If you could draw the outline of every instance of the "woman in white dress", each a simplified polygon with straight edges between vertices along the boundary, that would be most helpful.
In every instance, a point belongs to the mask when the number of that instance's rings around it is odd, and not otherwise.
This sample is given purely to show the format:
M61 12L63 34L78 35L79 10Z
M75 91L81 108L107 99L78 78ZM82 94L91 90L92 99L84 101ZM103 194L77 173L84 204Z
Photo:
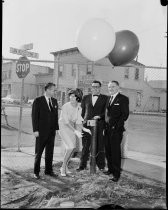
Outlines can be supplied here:
M81 108L80 103L83 95L81 90L79 89L75 89L77 90L70 90L70 92L68 93L70 100L69 102L65 103L62 107L62 108L59 120L59 134L64 144L65 148L65 152L62 166L60 170L61 174L61 176L66 176L67 173L71 173L68 169L68 163L74 150L76 147L76 137L80 139L82 136L81 132L82 128L82 122L83 120L81 116Z

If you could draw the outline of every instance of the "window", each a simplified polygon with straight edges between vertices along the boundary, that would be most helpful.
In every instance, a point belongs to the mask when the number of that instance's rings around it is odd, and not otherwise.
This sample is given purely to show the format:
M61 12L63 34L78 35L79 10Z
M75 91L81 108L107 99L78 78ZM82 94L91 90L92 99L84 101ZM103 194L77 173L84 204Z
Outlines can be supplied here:
M59 69L58 76L61 77L63 76L63 65L59 65Z
M124 77L125 79L129 79L129 68L126 68L124 73Z
M142 94L141 92L137 92L136 105L136 107L140 107L141 106Z
M53 69L49 67L48 69L48 73L51 74L53 73Z
M137 67L135 70L135 80L138 80L139 78L139 69Z
M2 74L2 82L8 78L7 71L3 71Z
M87 75L90 74L88 75L92 74L92 64L88 64L87 67Z
M11 84L8 84L8 94L11 94Z
M75 77L76 77L76 73L78 70L78 65L76 64L72 64L72 76Z
M8 78L11 79L11 73L12 73L10 69L8 73Z

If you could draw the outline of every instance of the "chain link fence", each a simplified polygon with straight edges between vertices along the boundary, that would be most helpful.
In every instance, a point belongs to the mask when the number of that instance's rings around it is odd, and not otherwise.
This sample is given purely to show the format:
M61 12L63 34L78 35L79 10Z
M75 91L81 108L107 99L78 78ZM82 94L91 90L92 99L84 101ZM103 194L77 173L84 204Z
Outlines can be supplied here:
M78 65L74 63L63 62L58 64L58 72L59 78L56 78L54 71L55 66L53 61L39 61L31 61L31 69L24 82L24 98L22 120L21 146L34 146L34 138L32 134L31 112L32 104L34 98L43 94L44 92L44 87L46 83L52 81L57 84L57 91L55 95L59 103L59 114L63 104L68 101L68 94L69 89L77 87L83 90L84 95L91 92L90 85L94 79L102 81L102 93L109 95L108 94L107 84L110 79L119 80L121 88L121 92L129 97L130 105L130 115L126 125L127 128L124 134L122 150L125 157L127 155L127 151L129 150L161 155L163 157L166 153L165 149L166 143L166 111L167 92L165 67L143 66L144 70L143 75L141 72L141 67L133 65L115 69L106 65L94 64L94 72L91 66L83 63ZM1 108L1 148L12 147L17 147L19 122L20 104L21 80L17 76L15 72L17 59L6 59L2 65L2 74L1 103L3 103L3 109ZM107 69L104 73L100 73L100 68L105 69L110 68L114 77L109 77L106 75ZM56 145L61 145L61 139L57 134ZM12 95L16 95L13 101L9 99L7 102L7 96ZM157 79L161 73L163 76L163 80L157 80ZM150 78L155 78L151 80Z

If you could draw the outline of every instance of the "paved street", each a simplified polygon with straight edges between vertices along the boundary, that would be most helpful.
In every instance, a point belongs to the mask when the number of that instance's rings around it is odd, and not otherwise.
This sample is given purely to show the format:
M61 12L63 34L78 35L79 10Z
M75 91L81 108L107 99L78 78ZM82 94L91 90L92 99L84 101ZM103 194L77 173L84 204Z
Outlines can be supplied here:
M59 171L63 157L60 146L56 145L54 149L54 155L53 159L54 167L54 172L59 176L55 179L46 177L43 173L45 163L44 158L44 152L41 164L42 169L41 172L42 180L38 181L33 179L34 145L34 138L32 134L31 121L31 109L26 107L23 111L23 131L21 137L21 150L19 153L17 149L18 143L17 138L18 136L19 108L7 108L7 113L9 117L9 123L12 127L1 125L1 149L1 160L2 194L1 198L3 207L20 208L28 208L37 207L37 204L41 204L41 207L47 206L56 208L57 204L49 205L54 197L54 202L58 202L59 194L61 197L63 192L67 200L70 192L72 201L75 197L75 205L81 207L81 205L76 198L81 196L83 192L87 194L90 192L92 197L95 195L104 195L102 193L107 187L104 187L108 181L106 176L102 174L97 170L94 176L97 176L96 180L100 179L98 186L93 184L93 180L88 169L83 173L76 173L76 169L79 163L79 158L73 158L71 162L73 167L71 169L74 175L62 178ZM128 143L129 149L127 158L122 158L122 166L123 170L120 182L115 185L114 183L108 183L111 189L107 193L105 202L107 203L107 198L111 190L113 196L117 198L117 204L119 196L124 198L120 202L121 206L125 206L152 207L161 207L165 208L166 204L166 192L165 188L166 178L166 157L164 153L160 156L158 156L163 151L166 144L165 131L165 117L147 116L130 115L130 119L128 123ZM101 199L96 197L91 202L92 205ZM90 182L85 191L84 187L88 181L89 178ZM95 192L102 187L101 193L95 193ZM82 184L80 190L78 181ZM56 139L56 143L61 142ZM156 153L158 155L153 155L152 153ZM45 192L47 196L43 196ZM82 206L86 206L86 202ZM72 196L74 192L74 198ZM127 194L128 198L125 197Z
M166 157L166 117L160 116L137 115L130 114L128 124L128 150L133 151L144 153L152 155L156 155L164 157ZM18 136L18 131L14 128L18 128L19 122L19 111L20 111L19 107L6 107L6 113L8 116L9 125L13 127L13 132L13 136ZM23 108L22 126L22 130L26 133L22 133L22 136L26 135L27 133L32 134L31 115L31 107L30 107ZM7 139L1 141L1 145L5 147L12 147L17 146L17 138L5 138ZM28 141L26 139L28 138L22 138L22 140L21 144L24 146L33 146L34 144L34 139L31 134L30 137ZM1 135L5 135L6 130L2 128L1 131ZM2 117L2 122L4 122L4 120Z

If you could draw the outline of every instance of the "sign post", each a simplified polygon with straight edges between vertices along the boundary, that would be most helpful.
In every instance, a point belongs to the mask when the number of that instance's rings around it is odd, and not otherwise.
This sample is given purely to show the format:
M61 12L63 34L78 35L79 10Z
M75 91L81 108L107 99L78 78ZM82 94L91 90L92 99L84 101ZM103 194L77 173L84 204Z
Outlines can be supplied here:
M18 139L18 152L21 152L20 147L21 139L22 125L22 118L23 104L23 100L24 86L24 78L22 78L21 94L20 111L19 120L19 124Z
M30 61L25 57L20 57L17 63L16 64L16 73L18 76L18 77L22 79L21 92L20 110L19 123L18 140L18 149L19 153L21 151L20 148L21 136L22 126L21 128L22 124L22 119L23 103L24 87L24 79L30 71Z
M26 50L14 48L10 47L10 53L11 53L24 56L28 57L39 58L39 54L37 53Z
M18 150L20 153L21 149L20 151L21 132L22 111L23 107L23 103L24 87L24 79L30 71L30 61L26 58L28 57L37 58L37 59L39 58L39 54L34 52L28 51L29 50L33 49L33 43L28 43L30 44L26 44L21 47L23 49L19 49L10 47L10 53L17 54L17 55L21 55L24 57L20 57L17 63L16 64L16 73L18 77L22 79L21 93L20 108L19 125L18 142Z
M93 119L95 120L88 120L87 125L92 127L92 131L91 144L91 150L90 165L90 174L95 174L96 172L96 155L97 139L97 120Z
M28 43L30 44L25 44L21 46L21 49L26 50L32 50L33 48L33 43Z

